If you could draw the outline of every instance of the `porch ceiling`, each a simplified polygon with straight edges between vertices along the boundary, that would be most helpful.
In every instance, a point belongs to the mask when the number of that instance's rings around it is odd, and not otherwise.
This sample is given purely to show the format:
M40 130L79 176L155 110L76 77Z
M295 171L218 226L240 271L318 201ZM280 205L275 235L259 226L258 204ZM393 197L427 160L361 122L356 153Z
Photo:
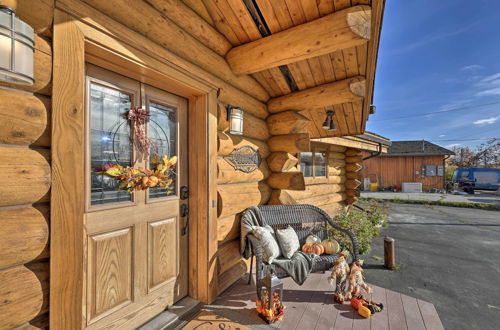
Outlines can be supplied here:
M340 50L251 74L267 91L273 97L278 97L324 84L359 76L366 80L364 97L358 101L340 104L334 104L300 111L312 121L305 128L312 138L316 138L363 134L372 98L373 84L384 0L332 0L319 2L315 0L292 1L278 0L256 0L255 2L242 0L236 1L221 0L215 1L203 1L218 30L235 46L246 44L264 37L268 36L317 19L326 15L358 5L371 6L371 33L370 40L360 45ZM322 126L328 110L335 110L336 131L323 130ZM253 4L257 5L252 9Z

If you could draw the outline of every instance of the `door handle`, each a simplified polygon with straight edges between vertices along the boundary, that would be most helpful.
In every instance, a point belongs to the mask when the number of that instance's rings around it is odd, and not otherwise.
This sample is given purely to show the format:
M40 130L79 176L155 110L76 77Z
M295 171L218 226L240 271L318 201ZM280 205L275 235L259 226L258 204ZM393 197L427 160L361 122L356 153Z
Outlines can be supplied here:
M188 230L189 222L189 208L187 204L183 204L181 205L180 216L182 218L186 218L185 223L181 231L181 235L183 236L187 234Z

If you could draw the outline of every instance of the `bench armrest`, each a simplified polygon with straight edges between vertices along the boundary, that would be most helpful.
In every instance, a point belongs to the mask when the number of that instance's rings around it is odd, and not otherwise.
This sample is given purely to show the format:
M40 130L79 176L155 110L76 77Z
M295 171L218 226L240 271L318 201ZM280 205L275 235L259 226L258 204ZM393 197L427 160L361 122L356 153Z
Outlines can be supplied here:
M326 218L329 224L335 229L340 231L349 236L352 242L353 248L354 261L358 260L359 258L359 244L356 235L351 231L347 229L341 227L337 225L329 215L325 213Z

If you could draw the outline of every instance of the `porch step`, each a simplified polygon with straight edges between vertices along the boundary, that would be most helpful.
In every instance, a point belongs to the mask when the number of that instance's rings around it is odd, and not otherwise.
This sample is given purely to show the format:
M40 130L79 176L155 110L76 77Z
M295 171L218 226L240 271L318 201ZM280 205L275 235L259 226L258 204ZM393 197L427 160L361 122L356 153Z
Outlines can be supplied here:
M197 300L190 297L185 297L173 305L168 307L165 311L161 313L138 328L136 330L157 330L174 329L184 322L188 316L197 312L197 311L204 305Z

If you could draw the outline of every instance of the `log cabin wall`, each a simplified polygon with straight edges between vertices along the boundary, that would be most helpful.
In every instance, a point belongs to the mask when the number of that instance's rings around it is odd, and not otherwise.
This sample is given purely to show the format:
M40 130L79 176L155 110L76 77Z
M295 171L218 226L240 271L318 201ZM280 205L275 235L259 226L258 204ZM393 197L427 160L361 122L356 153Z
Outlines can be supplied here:
M362 178L369 178L373 183L376 175L380 181L378 186L385 188L396 185L401 186L403 182L418 182L422 183L422 190L427 191L434 188L439 189L444 189L444 176L422 176L422 167L427 165L444 166L444 156L440 155L431 155L427 156L383 156L370 159L364 162L364 168L362 172Z
M52 29L54 0L18 0L16 15L33 27L36 33L34 59L34 86L25 86L0 82L0 169L3 175L3 181L0 187L0 329L21 328L43 328L48 326L49 292L49 242L51 169L50 164L51 131L50 129L52 81Z
M271 189L265 181L269 176L270 172L267 161L270 152L266 141L270 136L266 121L247 112L244 113L244 124L243 135L229 135L229 123L227 119L227 104L219 101L218 108L218 136L217 185L218 201L217 238L219 248L217 254L218 294L224 290L248 271L248 262L240 257L240 224L241 212L248 207L255 205L266 204L271 194ZM261 163L257 170L247 173L236 169L223 157L229 155L233 150L244 146L250 146L257 150L261 158Z

